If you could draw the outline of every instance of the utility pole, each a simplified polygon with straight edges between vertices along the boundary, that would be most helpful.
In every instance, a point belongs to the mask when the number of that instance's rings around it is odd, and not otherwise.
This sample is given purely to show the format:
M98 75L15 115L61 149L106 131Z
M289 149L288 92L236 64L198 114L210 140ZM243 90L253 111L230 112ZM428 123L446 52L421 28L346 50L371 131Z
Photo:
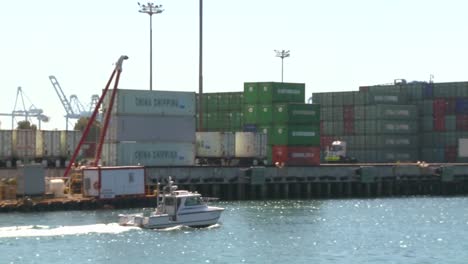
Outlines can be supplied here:
M283 82L283 70L284 62L284 58L286 58L290 56L290 52L288 49L287 51L283 50L279 51L280 50L275 50L276 54L276 57L280 57L281 59L281 82Z
M161 13L165 10L161 9L162 5L156 5L153 3L149 2L146 4L140 4L138 1L138 5L142 8L138 11L141 13L145 13L149 15L150 17L150 90L152 90L152 82L153 84L152 77L152 15Z
M198 103L199 127L198 125L199 131L203 131L203 72L202 74L203 66L203 0L200 0L199 5L199 92Z

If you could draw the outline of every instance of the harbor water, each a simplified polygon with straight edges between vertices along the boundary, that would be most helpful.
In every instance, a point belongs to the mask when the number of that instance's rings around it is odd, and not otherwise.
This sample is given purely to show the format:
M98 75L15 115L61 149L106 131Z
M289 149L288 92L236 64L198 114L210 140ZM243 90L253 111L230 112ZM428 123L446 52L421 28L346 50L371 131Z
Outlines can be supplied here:
M404 198L370 199L290 200L219 202L214 203L225 208L218 225L200 229L179 227L162 230L144 230L133 227L121 227L116 222L119 213L137 212L137 209L119 210L80 211L0 214L0 263L172 263L326 263L468 263L468 197L408 197Z

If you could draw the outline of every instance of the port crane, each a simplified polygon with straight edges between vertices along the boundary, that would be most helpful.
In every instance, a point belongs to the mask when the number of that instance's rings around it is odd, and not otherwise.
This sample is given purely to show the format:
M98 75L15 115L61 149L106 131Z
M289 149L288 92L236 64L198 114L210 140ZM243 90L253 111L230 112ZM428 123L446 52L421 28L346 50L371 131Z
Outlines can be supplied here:
M71 95L68 100L64 92L55 76L51 75L50 74L49 78L65 110L66 114L65 116L66 120L66 130L68 130L69 119L78 119L82 117L90 117L99 100L99 96L96 94L91 96L91 102L89 105L88 109L85 108L76 95Z
M14 129L14 125L15 117L24 117L24 121L29 121L31 124L31 118L37 118L39 127L37 128L41 129L41 122L49 122L49 117L45 115L43 109L37 108L32 102L28 109L25 103L24 97L30 102L29 98L25 95L21 87L18 87L16 95L15 104L12 113L0 113L0 116L11 116L12 120L12 129Z

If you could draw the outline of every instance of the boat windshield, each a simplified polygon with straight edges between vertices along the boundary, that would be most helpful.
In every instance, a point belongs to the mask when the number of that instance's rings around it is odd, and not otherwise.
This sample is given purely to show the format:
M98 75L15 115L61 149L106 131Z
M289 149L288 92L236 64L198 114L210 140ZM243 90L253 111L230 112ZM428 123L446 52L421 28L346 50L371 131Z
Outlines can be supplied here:
M185 206L191 206L202 205L203 203L202 199L200 198L202 197L190 197L186 198L185 202Z
M177 198L171 197L166 197L164 202L165 206L174 206L175 204L176 199L177 201L177 207L180 207L181 199L179 198L175 199Z

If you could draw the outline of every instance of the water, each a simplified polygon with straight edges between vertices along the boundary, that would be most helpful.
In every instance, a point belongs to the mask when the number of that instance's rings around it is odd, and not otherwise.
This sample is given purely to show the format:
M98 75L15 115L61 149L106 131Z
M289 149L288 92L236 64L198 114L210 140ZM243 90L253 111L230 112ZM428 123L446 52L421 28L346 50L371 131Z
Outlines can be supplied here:
M115 210L0 214L0 263L172 263L325 263L468 263L468 197L444 198L415 197L411 198L379 199L262 201L220 202L215 204L226 208L219 224L208 228L198 229L180 227L162 230L144 230L132 227L122 227L116 224L118 213L137 212L137 210Z

